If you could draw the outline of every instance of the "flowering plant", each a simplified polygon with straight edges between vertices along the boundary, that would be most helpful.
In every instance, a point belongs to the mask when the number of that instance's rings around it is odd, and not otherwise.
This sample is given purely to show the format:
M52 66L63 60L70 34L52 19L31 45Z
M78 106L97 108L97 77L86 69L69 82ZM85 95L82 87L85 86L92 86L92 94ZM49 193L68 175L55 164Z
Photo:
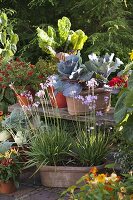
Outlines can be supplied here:
M114 88L118 88L127 87L127 84L128 76L117 76L113 78L108 82L108 84L109 86Z
M124 75L122 76L118 76L114 77L108 82L108 86L112 88L111 89L112 94L116 94L120 92L121 89L126 88L127 88L128 84L128 75Z
M0 82L2 86L3 87L7 87L12 81L14 84L14 85L18 91L25 90L28 85L29 87L29 85L36 89L41 81L46 79L48 73L50 73L50 69L48 72L48 70L50 63L49 63L46 61L44 66L44 62L40 60L36 65L32 65L31 63L28 63L19 59L15 59L17 60L11 60L6 64L3 67L1 64L0 77ZM53 66L51 63L51 67ZM42 62L43 64L41 64Z
M10 148L9 150L4 153L5 154L0 153L0 181L7 182L10 180L14 180L12 181L16 182L21 171L22 167L22 163L20 159L20 155L18 151L19 150L13 149L15 148Z
M133 196L130 183L131 185L133 181L133 179L132 174L129 174L126 176L127 178L125 182L122 182L120 177L115 173L114 172L110 175L102 173L100 174L97 173L98 171L96 167L92 167L89 172L89 173L82 177L77 183L77 185L73 186L72 186L62 193L62 197L63 196L67 193L69 193L70 197L70 199L74 200L78 199L91 200L96 200L94 199L103 200L103 199L110 200L131 200ZM79 187L80 189L77 193L76 191Z

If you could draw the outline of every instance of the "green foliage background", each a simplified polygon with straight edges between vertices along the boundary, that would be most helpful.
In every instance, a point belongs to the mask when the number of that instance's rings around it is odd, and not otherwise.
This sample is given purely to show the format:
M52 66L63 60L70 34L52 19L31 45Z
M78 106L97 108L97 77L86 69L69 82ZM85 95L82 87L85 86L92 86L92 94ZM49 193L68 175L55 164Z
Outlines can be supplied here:
M132 0L80 0L22 0L15 0L9 1L3 0L0 4L1 9L12 9L16 11L14 15L10 16L10 20L11 19L15 26L16 32L19 36L18 55L23 54L23 56L27 58L34 63L37 61L39 56L45 57L38 45L36 34L36 29L38 26L42 28L47 29L47 25L56 26L58 19L64 16L68 17L71 21L73 30L82 29L89 37L87 43L82 51L85 59L89 53L94 52L101 54L107 52L113 52L124 61L127 61L127 54L131 51L132 47L133 39L133 4Z

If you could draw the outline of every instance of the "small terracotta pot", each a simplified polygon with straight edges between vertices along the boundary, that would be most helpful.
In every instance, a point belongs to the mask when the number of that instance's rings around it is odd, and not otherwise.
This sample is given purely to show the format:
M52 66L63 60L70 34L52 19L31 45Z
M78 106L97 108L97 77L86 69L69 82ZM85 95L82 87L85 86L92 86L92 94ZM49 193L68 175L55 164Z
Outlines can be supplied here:
M66 97L61 93L63 92L58 92L55 96L54 93L54 88L53 87L49 87L48 89L50 100L51 105L54 107L62 108L66 108L67 106Z
M47 187L68 187L73 185L83 176L87 173L89 172L89 170L93 167L78 167L60 166L44 166L40 168L40 173L42 185L46 186ZM100 166L96 166L99 170L104 168L105 165L98 165Z
M106 91L102 88L98 88L94 90L94 95L97 96L97 100L95 102L96 106L95 110L97 111L101 111L104 112L110 109L110 102L111 96L109 91ZM69 114L72 115L85 115L83 114L88 113L92 111L90 110L88 105L83 104L82 100L76 99L72 97L66 97L67 105ZM84 90L86 91L82 91L80 95L84 97L90 94L88 90ZM105 100L106 97L106 102Z
M0 193L4 194L8 194L12 193L16 191L16 187L13 181L4 182L0 181Z
M29 106L31 103L27 98L26 96L22 96L17 94L16 96L19 104L21 105L19 106Z

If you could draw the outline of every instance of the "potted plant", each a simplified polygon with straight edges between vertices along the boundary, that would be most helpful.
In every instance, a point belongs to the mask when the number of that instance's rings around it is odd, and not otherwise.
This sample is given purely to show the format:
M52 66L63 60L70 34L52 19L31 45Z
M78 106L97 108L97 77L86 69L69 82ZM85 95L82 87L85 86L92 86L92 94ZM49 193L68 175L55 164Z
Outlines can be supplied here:
M22 165L21 161L20 156L17 150L13 148L10 148L9 150L2 154L1 152L0 155L0 187L0 193L4 193L6 194L11 193L16 191L16 188L18 184L19 175L20 175L22 167Z
M40 171L41 180L43 185L49 187L67 187L75 183L78 179L89 171L90 167L96 165L99 169L103 168L105 163L105 159L109 146L109 142L107 138L104 134L98 133L94 133L89 134L81 131L78 135L73 137L61 128L54 126L55 127L45 129L32 138L29 145L29 149L28 154L29 160L26 167L30 167L36 165L38 170Z
M59 89L63 94L66 97L68 109L69 114L74 115L83 114L87 112L90 112L95 106L95 110L100 110L104 111L109 110L110 102L110 90L109 85L107 88L106 84L108 84L108 78L112 72L115 72L122 63L117 57L114 62L113 60L114 54L108 55L110 54L106 54L106 55L102 57L98 57L94 54L89 55L90 60L84 64L83 65L82 60L79 52L78 51L77 55L68 55L65 60L66 61L61 60L57 65L58 67L58 71L59 75L55 79L50 82L50 84L54 86L55 84L55 88L54 95Z
M79 30L75 31L71 30L71 24L70 20L66 17L62 17L62 19L59 19L58 22L58 28L55 30L53 27L49 26L47 31L42 30L44 29L37 28L37 34L38 38L39 46L42 50L43 51L48 54L53 58L57 58L55 60L56 62L60 60L60 61L65 60L66 57L70 55L68 54L75 54L77 51L82 49L87 39L87 37L83 31L81 30ZM60 91L56 92L54 86L49 86L48 92L49 92L51 102L52 106L60 108L63 108L67 106L65 97L62 93L62 91Z
M1 74L2 79L2 83L4 87L8 87L12 82L15 89L15 93L18 100L21 105L27 105L31 104L34 99L35 95L35 90L37 90L41 81L46 79L46 77L48 73L49 75L50 73L49 65L49 61L44 61L46 62L40 60L36 65L31 65L33 64L29 63L17 58L16 60L13 59L4 64L1 68L2 72L2 76ZM51 72L52 74L54 70L54 69ZM54 68L54 64L51 64L53 66ZM50 61L50 63L52 63L52 61ZM47 72L47 74L46 75L46 70ZM47 65L47 69L46 68Z
M95 106L95 110L100 110L105 111L109 109L110 99L110 92L108 88L107 91L104 87L105 84L107 84L109 75L113 72L115 72L122 63L117 57L114 62L113 60L114 54L108 55L107 53L106 55L102 57L98 57L94 54L88 55L90 60L84 64L82 64L80 56L79 58L69 73L67 70L68 68L67 60L66 62L60 62L58 66L58 70L61 75L64 76L64 75L68 77L68 81L69 83L72 79L74 82L74 80L78 81L79 86L78 91L73 91L73 95L70 96L68 92L64 90L64 95L67 96L68 113L74 115L83 114L92 110L93 110ZM70 91L72 87L68 88L68 91ZM72 58L72 63L74 63Z

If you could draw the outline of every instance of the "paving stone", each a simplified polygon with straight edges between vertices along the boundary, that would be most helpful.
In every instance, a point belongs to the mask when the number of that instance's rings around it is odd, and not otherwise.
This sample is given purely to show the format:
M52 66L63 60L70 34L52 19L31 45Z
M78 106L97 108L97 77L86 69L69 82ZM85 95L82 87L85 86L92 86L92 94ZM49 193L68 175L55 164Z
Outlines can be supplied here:
M60 197L60 193L65 189L55 188L47 188L41 185L41 183L39 174L38 172L35 176L31 177L34 171L34 168L32 171L30 168L30 171L24 171L20 177L20 186L15 193L10 194L8 195L4 195L0 194L0 200L56 200Z
M0 195L0 200L58 200L60 196L60 194L63 190L64 189L54 188L46 188L42 186L40 187L26 187L20 188L14 193L7 195Z

